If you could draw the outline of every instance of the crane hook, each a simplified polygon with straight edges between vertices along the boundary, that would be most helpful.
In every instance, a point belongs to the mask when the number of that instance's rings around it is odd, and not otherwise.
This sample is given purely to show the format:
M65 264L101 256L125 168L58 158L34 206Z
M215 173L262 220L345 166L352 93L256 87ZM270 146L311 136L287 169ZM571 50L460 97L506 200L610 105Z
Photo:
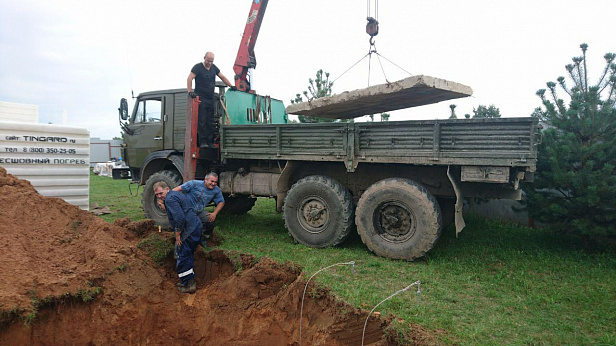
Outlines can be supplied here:
M372 17L368 17L367 19L368 23L366 25L366 33L371 36L369 42L371 47L375 46L374 45L374 36L378 35L379 25L378 27L379 22L374 18Z

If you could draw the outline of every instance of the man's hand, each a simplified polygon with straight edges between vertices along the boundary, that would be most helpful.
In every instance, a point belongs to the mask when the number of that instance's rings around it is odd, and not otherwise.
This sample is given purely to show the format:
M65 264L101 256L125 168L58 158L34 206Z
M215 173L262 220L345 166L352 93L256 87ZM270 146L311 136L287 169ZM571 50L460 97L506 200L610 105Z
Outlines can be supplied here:
M207 218L208 218L208 222L214 222L216 218L217 214L213 213L208 213Z
M181 238L181 231L176 231L175 233L176 243L178 247L181 247L182 243Z
M163 200L159 199L157 199L157 201L158 207L164 211L166 211L166 208Z
M189 93L188 91L188 95L192 98L196 98L197 95L196 94L194 91L190 91Z
M237 91L237 87L235 86L231 86L230 89L230 90L234 91Z

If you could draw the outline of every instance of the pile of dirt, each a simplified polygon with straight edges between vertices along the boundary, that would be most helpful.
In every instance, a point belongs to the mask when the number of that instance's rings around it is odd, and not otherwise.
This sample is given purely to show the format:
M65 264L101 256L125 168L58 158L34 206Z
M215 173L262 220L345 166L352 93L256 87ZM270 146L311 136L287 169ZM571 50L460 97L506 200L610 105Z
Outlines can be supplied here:
M206 252L200 249L196 254L195 271L198 288L195 294L190 295L178 293L173 259L169 257L161 267L135 246L141 239L154 233L165 235L169 242L173 241L172 234L160 233L150 220L133 223L125 218L110 224L57 198L43 197L26 181L15 178L0 167L0 242L4 250L0 255L0 263L3 269L0 279L0 345L52 344L161 344L266 345L359 345L367 312L336 301L326 290L310 287L304 301L300 342L300 310L305 281L298 268L290 264L280 264L268 259L257 261L249 255L228 256L219 250ZM371 317L365 335L365 345L385 345L398 343L386 332L391 318ZM410 339L422 344L435 342L428 333L421 332Z
M4 249L0 255L0 264L2 271L0 278L0 310L4 312L9 311L21 316L31 313L38 300L45 299L51 300L62 297L67 294L76 294L90 289L112 269L128 262L134 257L134 241L137 235L122 228L108 223L75 206L69 204L62 199L41 196L28 181L21 180L7 173L5 169L0 167L0 246Z

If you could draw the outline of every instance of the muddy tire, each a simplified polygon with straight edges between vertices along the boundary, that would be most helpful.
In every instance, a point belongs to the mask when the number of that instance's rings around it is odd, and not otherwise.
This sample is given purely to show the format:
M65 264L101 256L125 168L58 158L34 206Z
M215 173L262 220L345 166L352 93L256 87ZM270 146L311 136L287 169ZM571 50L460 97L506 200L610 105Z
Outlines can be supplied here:
M155 221L155 223L164 227L168 227L169 223L167 217L166 212L160 208L156 202L156 198L153 189L153 185L157 182L162 181L166 182L170 189L172 189L182 183L182 177L178 172L169 170L158 172L150 176L147 180L144 186L142 196L142 204L146 217Z
M309 176L300 180L293 185L286 196L283 209L283 215L285 226L295 241L310 247L320 248L339 245L347 238L353 226L353 205L351 193L337 181L325 176Z
M221 211L222 214L240 215L244 214L248 212L252 209L256 202L257 198L241 195L236 195L232 197L224 194L225 205Z
M371 251L380 256L393 259L413 260L423 256L436 244L441 232L441 217L439 205L435 198L421 185L410 180L398 178L389 178L378 182L369 187L361 196L356 211L356 220L357 230L363 242Z

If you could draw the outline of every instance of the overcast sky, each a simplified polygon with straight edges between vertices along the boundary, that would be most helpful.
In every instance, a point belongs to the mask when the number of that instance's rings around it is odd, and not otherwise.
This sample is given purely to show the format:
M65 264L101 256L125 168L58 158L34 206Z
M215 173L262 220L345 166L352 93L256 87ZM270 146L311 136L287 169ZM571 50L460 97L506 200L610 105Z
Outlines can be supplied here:
M282 100L287 106L294 95L306 89L309 80L319 68L328 71L333 79L340 77L334 85L334 94L373 85L421 74L461 83L472 87L474 96L393 113L392 120L448 118L450 103L457 103L456 114L462 116L480 105L495 105L505 117L529 116L540 103L534 92L566 72L564 66L580 53L579 44L587 42L591 76L597 79L604 64L602 57L606 52L616 52L616 38L614 26L615 0L559 1L526 0L506 1L482 0L447 0L379 1L380 32L375 41L386 76L373 56L370 76L367 57L345 75L341 75L369 52L369 37L365 32L367 1L351 0L271 0L268 6L256 47L257 68L254 80L257 92ZM206 50L216 53L215 63L229 79L233 78L233 65L250 6L250 0L148 1L59 1L1 0L0 5L0 101L39 105L39 122L61 124L65 112L68 125L89 128L92 137L109 138L120 135L117 110L120 98L146 91L185 87L187 75L194 64L201 61Z

